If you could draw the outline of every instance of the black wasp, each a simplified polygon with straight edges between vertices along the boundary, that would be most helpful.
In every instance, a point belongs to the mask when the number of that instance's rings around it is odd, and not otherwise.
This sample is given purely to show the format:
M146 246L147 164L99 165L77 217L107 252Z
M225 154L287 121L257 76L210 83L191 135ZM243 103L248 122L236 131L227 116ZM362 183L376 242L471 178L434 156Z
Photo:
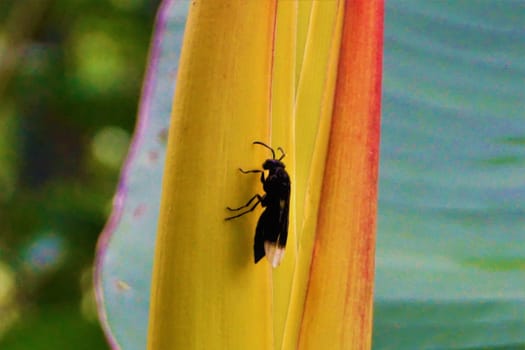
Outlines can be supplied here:
M247 210L239 214L226 218L226 220L234 219L253 211L259 204L266 208L261 215L257 223L254 244L254 259L256 264L265 254L273 267L278 266L283 256L288 234L289 214L289 209L291 185L289 176L285 169L285 165L281 160L286 156L284 151L280 146L276 149L282 153L279 159L276 159L274 149L262 142L256 141L252 144L257 144L265 147L272 152L272 159L267 159L262 166L264 170L250 170L246 171L240 168L239 169L243 174L252 173L261 173L260 177L265 193L263 196L256 194L243 206L236 208L226 207L231 211L238 211L248 207L255 201L255 204ZM268 175L265 179L265 170L269 171Z

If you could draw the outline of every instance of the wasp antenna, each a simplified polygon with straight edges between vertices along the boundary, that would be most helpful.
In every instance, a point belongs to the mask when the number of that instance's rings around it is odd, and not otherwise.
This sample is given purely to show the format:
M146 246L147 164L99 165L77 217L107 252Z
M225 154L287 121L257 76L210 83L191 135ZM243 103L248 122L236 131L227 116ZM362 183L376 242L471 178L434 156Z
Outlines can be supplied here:
M280 158L277 160L281 161L286 155L286 154L282 148L280 147L278 147L277 150L279 150L282 154Z
M264 143L259 141L254 141L253 144L258 144L263 146L270 150L272 153L272 155L273 159L277 159L275 157L275 151L271 147Z

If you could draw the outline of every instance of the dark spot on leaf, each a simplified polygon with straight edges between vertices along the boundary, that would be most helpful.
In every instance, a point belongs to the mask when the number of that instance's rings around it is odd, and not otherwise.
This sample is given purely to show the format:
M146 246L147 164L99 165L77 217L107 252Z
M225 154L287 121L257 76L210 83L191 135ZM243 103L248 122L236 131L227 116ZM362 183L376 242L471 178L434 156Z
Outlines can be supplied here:
M148 154L148 161L153 164L156 163L159 157L159 153L156 151L149 151Z
M117 280L115 283L117 289L122 292L126 291L130 289L131 289L130 285L127 283L121 280Z
M166 145L167 141L168 133L168 129L166 128L164 128L158 133L157 137L160 143L164 145Z
M145 212L146 210L146 205L144 204L140 204L135 208L133 212L133 216L134 218L138 218L142 216Z

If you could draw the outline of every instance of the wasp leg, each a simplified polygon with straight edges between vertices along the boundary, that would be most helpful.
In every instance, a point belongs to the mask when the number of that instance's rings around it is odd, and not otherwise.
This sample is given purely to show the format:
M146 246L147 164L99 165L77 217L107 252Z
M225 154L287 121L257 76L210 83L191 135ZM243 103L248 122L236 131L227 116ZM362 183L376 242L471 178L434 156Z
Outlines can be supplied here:
M265 182L264 171L262 170L257 169L253 170L248 170L246 171L240 168L239 169L243 174L254 173L261 173L260 180L263 185Z
M254 173L264 173L264 171L259 169L249 170L244 170L241 168L239 168L239 172L240 170L243 174Z
M236 208L225 207L230 211L237 211L247 207L253 202L253 200L257 198L260 201L262 201L262 197L258 194L256 194L244 205L240 207Z
M258 199L258 201L248 210L244 212L237 215L225 218L225 220L230 220L236 218L237 218L253 211L257 206L257 205L261 203L261 197L257 195Z

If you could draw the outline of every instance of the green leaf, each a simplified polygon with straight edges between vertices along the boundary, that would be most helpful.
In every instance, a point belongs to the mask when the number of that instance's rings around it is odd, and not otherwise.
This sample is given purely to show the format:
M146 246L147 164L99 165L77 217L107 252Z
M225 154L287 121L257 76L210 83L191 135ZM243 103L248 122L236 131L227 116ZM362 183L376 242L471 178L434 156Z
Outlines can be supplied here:
M182 1L165 1L159 10L150 52L149 64L144 84L136 130L115 198L112 214L99 241L97 250L96 291L100 318L107 337L114 348L117 344L121 349L144 349L146 345L152 265L159 210L160 195L169 120L170 116L178 62L187 10L190 2Z
M524 78L523 13L510 3L454 1L449 2L387 1L385 53L383 121L381 156L374 327L373 349L525 349L525 275L524 271L525 243L524 139L525 131Z

